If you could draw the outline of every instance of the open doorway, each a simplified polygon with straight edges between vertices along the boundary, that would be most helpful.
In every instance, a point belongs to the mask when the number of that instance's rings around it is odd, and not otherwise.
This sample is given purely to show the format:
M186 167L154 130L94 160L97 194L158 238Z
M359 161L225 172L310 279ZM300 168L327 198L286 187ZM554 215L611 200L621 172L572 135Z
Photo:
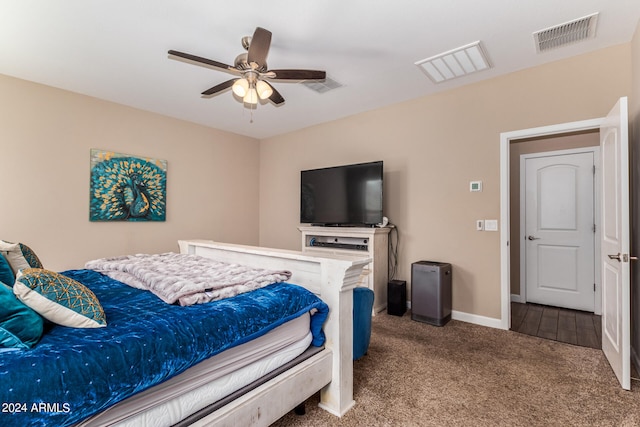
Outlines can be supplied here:
M567 136L574 134L589 132L598 133L604 119L600 118L520 130L501 133L500 138L500 158L501 192L500 196L501 238L501 313L500 328L507 330L511 327L511 311L512 289L511 285L512 269L516 268L518 272L515 276L517 280L514 289L519 289L520 281L519 264L512 263L512 258L519 261L519 237L515 242L511 240L511 226L515 220L511 213L511 175L511 142L545 141L547 137L553 138L563 135ZM511 250L516 250L517 256L512 255ZM543 142L531 142L532 145L541 144ZM519 291L515 291L515 295L519 295Z
M594 166L599 154L599 129L588 129L577 131L510 140L510 250L511 315L510 324L512 330L540 337L600 349L600 299L599 272L595 271L597 264L595 229L597 223L595 206L599 201L595 188ZM542 234L545 238L539 240L538 234Z

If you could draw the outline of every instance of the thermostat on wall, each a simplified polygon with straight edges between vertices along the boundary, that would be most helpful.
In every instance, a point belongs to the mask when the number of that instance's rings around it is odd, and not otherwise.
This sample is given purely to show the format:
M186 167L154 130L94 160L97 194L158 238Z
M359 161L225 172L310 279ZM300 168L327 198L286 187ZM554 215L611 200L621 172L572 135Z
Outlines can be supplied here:
M470 191L473 192L481 192L482 190L482 181L471 181L470 184Z

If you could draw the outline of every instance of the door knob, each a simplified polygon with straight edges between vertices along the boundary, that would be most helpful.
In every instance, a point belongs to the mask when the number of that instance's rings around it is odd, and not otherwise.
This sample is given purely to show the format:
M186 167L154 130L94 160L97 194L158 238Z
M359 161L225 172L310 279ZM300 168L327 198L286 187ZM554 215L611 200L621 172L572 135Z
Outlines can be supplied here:
M540 238L529 235L527 238L527 239L531 241L540 239Z
M635 256L630 256L627 254L623 254L619 253L615 255L612 255L608 254L609 259L615 259L619 261L617 262L627 262L630 260L636 260L639 258Z
M615 255L608 254L609 259L615 259L619 262L621 262L622 261L620 252L619 253Z

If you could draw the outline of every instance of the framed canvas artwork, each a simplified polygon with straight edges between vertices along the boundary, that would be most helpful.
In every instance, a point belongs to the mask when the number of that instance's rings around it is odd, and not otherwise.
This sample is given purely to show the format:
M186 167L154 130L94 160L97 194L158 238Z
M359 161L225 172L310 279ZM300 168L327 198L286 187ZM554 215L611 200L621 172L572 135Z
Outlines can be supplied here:
M162 160L136 156L95 149L91 149L90 162L91 166L90 187L90 221L165 221L166 215L166 176L167 162Z

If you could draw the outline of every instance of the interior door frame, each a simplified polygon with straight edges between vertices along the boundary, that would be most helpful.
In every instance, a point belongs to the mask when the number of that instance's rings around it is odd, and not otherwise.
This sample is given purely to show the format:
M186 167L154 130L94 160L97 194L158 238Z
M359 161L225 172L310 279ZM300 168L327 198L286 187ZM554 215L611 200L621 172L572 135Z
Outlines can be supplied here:
M593 235L594 239L594 260L593 258L595 287L594 298L594 314L600 315L602 311L602 289L601 284L600 247L600 231L601 227L600 214L600 202L601 204L600 192L601 176L599 168L595 168L593 194L594 199L593 204L594 223L596 230ZM519 217L521 236L525 225L526 216L525 213L525 181L524 176L525 172L524 163L526 159L533 158L547 157L585 153L593 153L593 157L594 165L598 165L600 160L600 150L599 146L584 147L568 149L522 154L520 156L520 175L519 179L520 187L520 219ZM526 241L523 239L519 239L520 245L520 302L526 302ZM511 301L515 300L511 297Z
M557 135L574 132L593 130L599 130L604 118L593 119L520 130L500 133L500 244L501 310L500 329L510 330L511 316L510 265L511 261L510 252L510 217L509 213L510 199L510 188L509 184L510 172L509 164L510 144L511 140Z

